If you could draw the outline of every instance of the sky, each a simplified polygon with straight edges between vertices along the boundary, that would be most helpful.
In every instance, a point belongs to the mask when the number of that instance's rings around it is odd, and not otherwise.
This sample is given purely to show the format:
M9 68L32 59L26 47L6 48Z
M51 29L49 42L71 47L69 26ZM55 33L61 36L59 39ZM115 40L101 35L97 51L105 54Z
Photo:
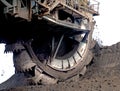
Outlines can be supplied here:
M94 33L96 33L96 37L103 42L102 45L107 46L113 45L114 44L118 42L120 42L120 24L119 26L120 22L119 24L120 20L120 11L119 13L120 5L120 1L118 0L99 0L100 4L99 11L100 15L95 17L97 28L98 29L95 29Z
M120 18L120 14L118 9L120 9L120 5L119 0L99 0L100 3L99 10L100 15L93 18L96 20L96 26L93 34L93 38L99 41L103 41L100 43L104 46L109 46L115 44L115 43L120 42L120 24L119 26ZM4 54L4 44L0 44L0 83L4 82L6 80L11 76L14 74L14 67L12 59L12 53Z
M11 77L14 73L14 69L15 71L12 58L13 56L12 57L13 54L12 53L4 54L5 45L4 47L5 44L0 44L0 83L4 82L5 81L9 78L10 78L10 75Z

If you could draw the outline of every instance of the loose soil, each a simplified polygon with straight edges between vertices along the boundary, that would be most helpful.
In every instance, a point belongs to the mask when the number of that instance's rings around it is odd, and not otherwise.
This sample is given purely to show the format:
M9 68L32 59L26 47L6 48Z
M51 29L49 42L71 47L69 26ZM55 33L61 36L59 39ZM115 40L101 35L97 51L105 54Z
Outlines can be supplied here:
M78 75L64 82L60 82L54 85L48 85L30 86L25 86L13 88L6 90L0 90L3 91L120 91L120 58L120 43L118 43L116 44L111 46L107 46L100 48L96 43L96 45L93 51L94 55L95 55L93 59L91 64L88 66L87 67L87 71L85 75L83 76Z

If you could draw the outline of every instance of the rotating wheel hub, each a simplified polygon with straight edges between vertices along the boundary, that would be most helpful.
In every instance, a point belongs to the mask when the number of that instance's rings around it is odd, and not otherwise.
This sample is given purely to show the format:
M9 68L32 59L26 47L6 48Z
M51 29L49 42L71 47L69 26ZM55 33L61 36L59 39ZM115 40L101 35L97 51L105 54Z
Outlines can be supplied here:
M86 47L87 44L86 43L81 41L82 42L79 42L75 40L69 38L67 39L64 38L64 36L62 36L59 41L57 46L55 50L54 43L52 43L53 47L52 47L54 51L50 54L52 54L52 56L50 56L50 58L48 62L48 65L54 69L60 71L65 71L70 70L76 67L77 64L79 64L84 54Z

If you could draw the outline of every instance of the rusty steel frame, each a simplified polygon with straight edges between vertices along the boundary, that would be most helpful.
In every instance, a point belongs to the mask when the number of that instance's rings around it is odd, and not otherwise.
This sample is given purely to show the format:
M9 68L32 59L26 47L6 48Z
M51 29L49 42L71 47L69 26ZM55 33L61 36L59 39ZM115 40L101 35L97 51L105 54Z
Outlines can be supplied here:
M39 17L46 15L52 15L51 11L56 11L61 9L67 12L68 13L74 15L72 16L81 17L88 18L89 20L90 16L91 16L91 17L95 15L99 15L99 2L95 1L95 0L88 0L89 4L85 5L79 5L81 4L80 0L12 0L12 3L11 4L5 0L0 0L6 7L4 8L4 12L7 13L9 13L15 16L16 17L20 17L25 19L30 20L32 19L32 15L37 15ZM92 1L92 5L91 2L91 1ZM96 10L95 8L96 5Z

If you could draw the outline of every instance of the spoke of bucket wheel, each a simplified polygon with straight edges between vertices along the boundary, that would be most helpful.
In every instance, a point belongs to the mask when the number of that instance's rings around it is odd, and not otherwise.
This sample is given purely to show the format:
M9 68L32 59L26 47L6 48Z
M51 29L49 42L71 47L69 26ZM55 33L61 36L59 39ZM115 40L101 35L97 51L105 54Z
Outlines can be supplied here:
M54 55L52 56L52 60L54 60L57 54L61 44L64 37L64 36L65 35L61 36L60 40L55 51Z
M53 57L54 50L55 46L54 48L55 42L55 38L53 36L52 41L52 48L51 53L51 57Z

